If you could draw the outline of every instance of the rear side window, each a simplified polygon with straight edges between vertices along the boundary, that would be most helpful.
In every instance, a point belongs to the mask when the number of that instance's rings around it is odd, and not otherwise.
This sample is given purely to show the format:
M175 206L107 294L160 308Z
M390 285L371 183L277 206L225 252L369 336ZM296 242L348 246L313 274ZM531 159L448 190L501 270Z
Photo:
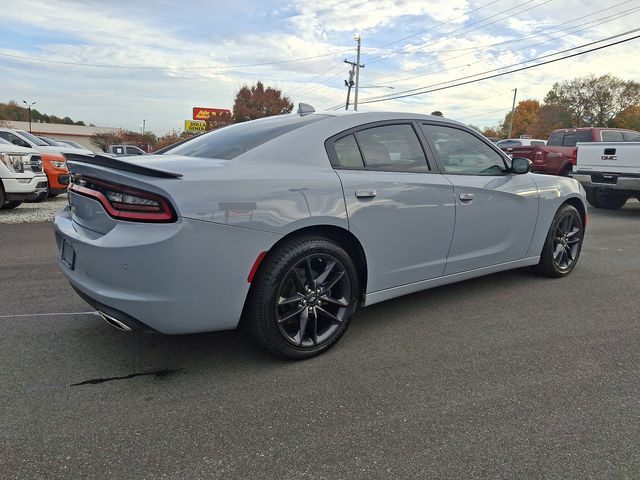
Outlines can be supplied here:
M409 172L424 172L428 171L426 158L416 134L411 125L405 124L397 124L370 128L365 130L359 131L355 134L367 169Z
M562 146L564 134L561 132L557 132L551 134L547 142L547 146Z
M545 144L545 142L543 141L534 141L536 140L530 142L531 147L532 146L544 146Z
M601 133L601 137L603 142L620 142L624 141L623 133L620 131L602 131Z
M132 147L127 147L126 150L127 150L127 154L137 155L141 155L143 152L136 148Z
M284 134L309 124L328 118L327 115L314 114L305 116L293 115L280 115L232 125L204 134L172 149L166 154L172 154L199 157L204 157L230 160Z
M364 164L359 148L355 139L354 135L349 135L336 141L334 145L337 158L339 162L340 166L347 168L362 168Z
M624 132L624 135L625 141L639 142L640 140L640 133L636 132Z

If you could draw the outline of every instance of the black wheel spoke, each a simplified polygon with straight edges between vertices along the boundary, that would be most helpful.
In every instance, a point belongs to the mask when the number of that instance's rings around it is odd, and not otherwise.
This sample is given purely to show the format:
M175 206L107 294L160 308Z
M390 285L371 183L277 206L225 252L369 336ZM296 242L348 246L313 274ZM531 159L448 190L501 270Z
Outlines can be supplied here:
M281 324L301 314L307 308L300 308L295 311L289 314L284 317L278 319L278 323Z
M327 295L324 295L319 298L324 302L326 302L343 307L347 307L349 305L348 301L344 298L340 298L340 299L333 298Z
M315 284L313 275L313 271L311 265L311 261L310 257L306 257L305 259L304 266L307 279L307 280L306 284L311 288L315 287Z
M336 323L341 323L341 320L337 317L323 308L321 307L317 307L317 311L321 313L331 320Z
M324 285L323 288L324 291L329 291L342 279L346 272L342 271L337 274L336 275L334 279L327 285Z
M304 298L304 294L297 292L295 294L291 296L286 298L281 297L277 300L278 305L285 305L298 302Z
M300 314L299 331L296 336L298 345L302 344L306 331L309 318L309 310L305 307Z
M293 271L293 279L296 284L296 288L299 292L303 292L305 288L305 284L301 277L296 268L294 268Z
M324 271L316 278L315 283L316 281L316 286L320 287L321 286L327 281L327 279L332 272L336 264L335 262L331 262L326 265L326 266Z

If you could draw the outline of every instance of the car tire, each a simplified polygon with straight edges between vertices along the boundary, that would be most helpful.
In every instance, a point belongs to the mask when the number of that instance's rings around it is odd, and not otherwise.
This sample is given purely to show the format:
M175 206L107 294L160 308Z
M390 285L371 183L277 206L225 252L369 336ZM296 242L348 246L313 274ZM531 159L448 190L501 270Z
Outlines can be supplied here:
M619 209L624 206L627 200L627 196L614 195L600 191L594 188L585 189L587 201L594 207L606 209Z
M576 265L580 255L584 236L584 228L582 219L577 209L571 205L564 204L556 213L550 227L541 255L539 263L533 268L536 273L544 276L556 278L563 277L569 274Z
M16 208L22 204L24 202L20 201L5 201L3 205L1 207L0 205L0 210L11 210Z
M352 314L356 311L360 295L358 275L354 262L341 246L324 237L306 236L286 242L269 253L260 266L253 280L247 301L244 320L252 335L259 344L275 355L296 360L310 358L328 349L336 343L347 329Z

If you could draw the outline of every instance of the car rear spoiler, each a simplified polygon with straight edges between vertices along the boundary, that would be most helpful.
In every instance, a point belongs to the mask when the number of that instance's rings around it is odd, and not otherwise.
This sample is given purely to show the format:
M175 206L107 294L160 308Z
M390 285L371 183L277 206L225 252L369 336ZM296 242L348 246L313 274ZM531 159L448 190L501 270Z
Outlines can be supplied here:
M72 153L63 154L69 163L80 163L96 165L113 169L127 171L143 175L164 178L179 178L183 176L182 174L145 166L139 165L112 157L98 154L92 156Z

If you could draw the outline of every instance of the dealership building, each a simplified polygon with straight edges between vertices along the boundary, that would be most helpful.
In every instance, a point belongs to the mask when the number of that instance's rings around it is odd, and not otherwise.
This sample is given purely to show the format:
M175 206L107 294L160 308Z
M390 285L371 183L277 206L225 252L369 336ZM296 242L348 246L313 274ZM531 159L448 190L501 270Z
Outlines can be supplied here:
M103 151L91 143L91 137L96 133L117 133L122 130L118 128L74 125L31 122L31 132L35 135L45 136L57 140L68 140L76 142L94 152L99 153ZM3 121L10 128L21 130L29 131L29 122L19 121Z

